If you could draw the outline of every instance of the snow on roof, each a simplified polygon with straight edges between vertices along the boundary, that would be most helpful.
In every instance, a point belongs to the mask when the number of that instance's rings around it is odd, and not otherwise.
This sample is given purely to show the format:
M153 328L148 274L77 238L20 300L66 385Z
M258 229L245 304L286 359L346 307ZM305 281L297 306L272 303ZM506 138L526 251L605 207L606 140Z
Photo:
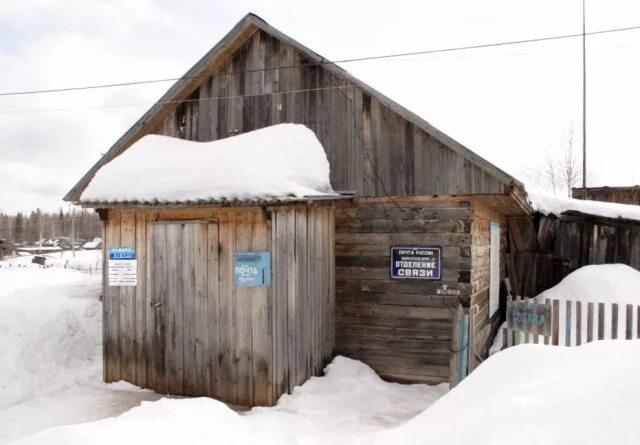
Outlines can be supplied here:
M81 196L80 201L86 203L132 203L170 203L240 201L265 200L269 198L323 196L335 194L329 181L329 164L324 149L313 132L304 125L292 124L281 124L211 142L197 142L157 135L145 135L122 154L104 166L98 171Z
M580 200L543 193L529 191L528 195L534 209L539 212L548 215L552 214L558 216L569 211L573 211L596 216L618 219L618 218L632 220L640 221L640 206L587 200Z

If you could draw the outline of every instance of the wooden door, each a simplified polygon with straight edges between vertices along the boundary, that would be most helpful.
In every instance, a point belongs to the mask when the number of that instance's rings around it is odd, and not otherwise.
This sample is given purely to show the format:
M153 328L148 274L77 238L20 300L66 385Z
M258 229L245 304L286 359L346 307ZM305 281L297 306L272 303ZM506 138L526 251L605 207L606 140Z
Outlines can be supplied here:
M155 313L153 364L157 377L155 390L162 393L186 395L213 395L213 383L216 377L212 369L217 356L213 346L216 339L209 317L217 310L218 290L218 223L210 221L162 222L151 223L152 248L151 255L151 305Z

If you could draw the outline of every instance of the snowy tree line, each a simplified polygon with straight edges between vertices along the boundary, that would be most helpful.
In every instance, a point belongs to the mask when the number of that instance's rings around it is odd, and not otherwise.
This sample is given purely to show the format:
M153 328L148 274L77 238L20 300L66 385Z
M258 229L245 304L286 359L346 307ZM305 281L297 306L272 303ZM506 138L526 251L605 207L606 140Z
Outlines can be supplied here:
M30 245L36 244L39 240L59 237L74 238L78 240L90 240L101 235L101 223L98 216L94 211L85 209L72 209L64 212L62 208L57 212L45 212L38 209L30 212L19 212L15 214L8 214L0 213L0 239L5 239L15 244L22 243Z

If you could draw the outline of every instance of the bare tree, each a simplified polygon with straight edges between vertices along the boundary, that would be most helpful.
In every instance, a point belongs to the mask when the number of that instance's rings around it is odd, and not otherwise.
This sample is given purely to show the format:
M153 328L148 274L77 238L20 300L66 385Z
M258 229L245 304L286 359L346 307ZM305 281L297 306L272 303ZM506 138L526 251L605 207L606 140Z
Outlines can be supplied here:
M556 194L563 193L570 197L572 188L579 184L582 174L582 170L580 160L576 155L574 148L575 142L573 126L571 124L563 135L559 144L556 145L555 154L548 152L543 175L543 186Z

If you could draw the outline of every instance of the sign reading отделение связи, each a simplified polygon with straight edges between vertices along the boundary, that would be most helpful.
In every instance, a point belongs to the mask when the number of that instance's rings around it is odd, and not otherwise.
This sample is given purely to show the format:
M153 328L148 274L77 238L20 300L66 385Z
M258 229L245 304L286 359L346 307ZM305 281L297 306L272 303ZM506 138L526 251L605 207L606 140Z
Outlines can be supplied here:
M390 272L391 278L398 279L410 279L441 280L441 247L391 247L391 268Z

